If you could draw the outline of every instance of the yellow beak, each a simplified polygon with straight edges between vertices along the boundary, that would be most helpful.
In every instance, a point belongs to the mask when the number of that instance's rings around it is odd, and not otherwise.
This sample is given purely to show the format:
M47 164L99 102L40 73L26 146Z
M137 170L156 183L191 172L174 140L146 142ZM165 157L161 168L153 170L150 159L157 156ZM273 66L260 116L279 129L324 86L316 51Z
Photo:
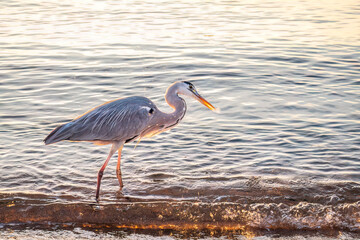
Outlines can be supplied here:
M195 91L193 91L194 95L195 95L197 100L205 106L207 107L213 111L217 111L217 109L211 104L206 100L198 93Z

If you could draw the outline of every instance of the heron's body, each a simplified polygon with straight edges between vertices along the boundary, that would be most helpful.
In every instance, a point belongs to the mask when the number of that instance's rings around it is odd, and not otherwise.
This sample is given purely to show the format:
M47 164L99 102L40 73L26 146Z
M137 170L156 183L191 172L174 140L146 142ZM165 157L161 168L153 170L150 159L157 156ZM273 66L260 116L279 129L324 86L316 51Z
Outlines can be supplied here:
M146 137L151 133L155 134L165 129L170 126L159 123L152 123L151 120L155 114L161 115L160 120L166 120L171 119L173 114L167 114L160 111L159 110L152 101L144 97L135 96L115 100L99 106L70 122L56 128L45 141L46 144L54 143L62 140L79 141L90 141L99 144L109 144L115 142L131 142L139 138ZM123 126L130 126L126 128Z
M89 141L100 145L113 144L108 157L100 171L98 177L98 185L96 198L98 201L100 184L102 175L105 168L112 155L118 150L119 151L117 171L117 176L121 187L123 186L122 182L120 166L121 151L124 144L146 137L150 137L170 129L178 124L184 116L186 112L186 103L178 94L188 95L197 99L212 110L216 109L200 96L196 91L192 84L187 82L176 82L169 87L166 93L165 98L167 102L174 110L172 113L165 113L159 110L153 102L147 98L138 96L119 99L105 103L91 110L69 122L54 129L44 140L45 144L52 144L63 140L76 141ZM187 86L190 90L194 96L187 92Z

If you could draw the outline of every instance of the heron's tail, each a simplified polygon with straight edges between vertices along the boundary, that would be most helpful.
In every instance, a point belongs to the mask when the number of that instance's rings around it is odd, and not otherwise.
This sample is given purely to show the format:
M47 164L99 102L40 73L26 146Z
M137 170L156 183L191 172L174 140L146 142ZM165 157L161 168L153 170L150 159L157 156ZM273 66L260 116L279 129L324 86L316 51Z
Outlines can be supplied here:
M72 134L71 127L71 121L70 123L64 124L57 127L44 139L45 146L46 145L58 142L64 140L66 140L70 138Z

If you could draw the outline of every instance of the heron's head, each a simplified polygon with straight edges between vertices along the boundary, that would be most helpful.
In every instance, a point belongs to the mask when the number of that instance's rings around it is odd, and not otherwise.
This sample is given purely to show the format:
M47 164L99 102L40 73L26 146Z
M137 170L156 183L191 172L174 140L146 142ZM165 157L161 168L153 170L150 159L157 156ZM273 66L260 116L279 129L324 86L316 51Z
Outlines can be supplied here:
M178 94L180 94L193 98L197 100L205 106L212 110L213 111L217 111L217 109L200 95L195 88L195 87L192 83L185 81L181 82L179 82L178 90Z

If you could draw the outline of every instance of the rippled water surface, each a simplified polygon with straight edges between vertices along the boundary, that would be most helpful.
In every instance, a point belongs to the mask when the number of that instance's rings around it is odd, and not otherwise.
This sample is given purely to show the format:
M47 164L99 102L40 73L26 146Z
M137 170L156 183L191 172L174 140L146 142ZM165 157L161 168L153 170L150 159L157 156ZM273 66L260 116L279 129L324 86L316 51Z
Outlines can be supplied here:
M191 99L187 99L188 111L182 122L175 129L141 142L134 151L135 142L127 145L123 149L122 166L124 189L120 192L115 174L116 156L108 165L102 182L101 195L103 202L108 203L129 201L184 201L213 203L260 204L294 204L303 212L301 203L314 204L314 208L334 207L352 205L356 210L328 220L330 225L342 218L349 220L344 229L357 230L360 226L360 86L360 2L350 0L321 2L317 1L179 1L14 1L1 2L0 16L0 195L3 202L19 199L47 199L48 203L69 201L94 202L97 172L104 162L110 147L81 143L62 142L45 147L42 141L53 128L106 101L122 97L137 95L151 98L162 111L171 112L164 99L165 90L172 82L180 80L191 81L205 98L222 111L218 115ZM262 221L256 227L274 226L274 221L261 226ZM316 226L316 216L313 224L303 223L310 228Z

